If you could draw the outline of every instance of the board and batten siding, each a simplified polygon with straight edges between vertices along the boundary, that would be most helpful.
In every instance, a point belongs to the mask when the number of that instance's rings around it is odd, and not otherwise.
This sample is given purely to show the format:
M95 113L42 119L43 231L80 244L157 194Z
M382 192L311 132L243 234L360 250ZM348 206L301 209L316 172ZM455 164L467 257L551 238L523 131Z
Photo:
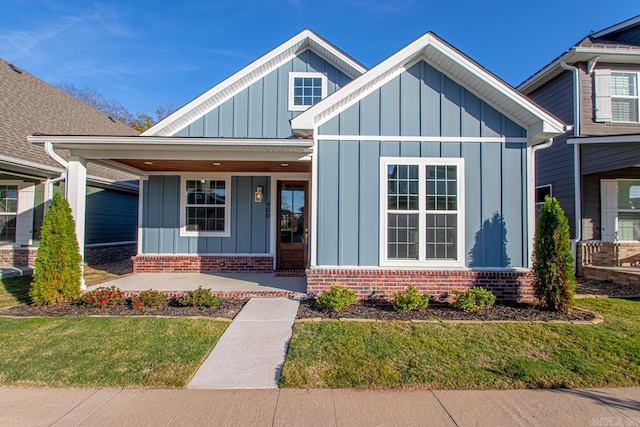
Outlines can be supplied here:
M536 186L552 185L552 195L557 198L569 221L571 237L575 237L575 200L574 167L574 147L567 143L567 137L573 134L570 132L554 138L553 146L537 151L536 156ZM539 105L553 114L567 124L574 124L574 111L573 104L574 100L573 77L572 72L565 71L546 84L527 95Z
M288 101L289 91L289 72L319 72L327 75L327 95L331 94L349 82L352 79L308 48L292 59L258 80L205 115L178 132L175 136L194 137L247 138L289 138L292 134L289 121L302 111L289 111Z
M415 136L457 136L468 137L495 136L526 137L525 130L424 62L415 65L320 127L318 146L317 266L378 266L380 238L380 157L444 157L465 159L465 235L464 240L467 267L528 267L527 186L526 143L516 142L477 142L392 141L392 135ZM385 135L384 140L351 140L358 135ZM328 139L322 135L351 135L349 139Z
M254 203L253 191L258 185L264 188L264 200L269 201L269 190L270 178L265 176L231 176L231 237L214 237L180 236L180 191L181 187L180 176L166 175L151 175L148 179L143 181L142 201L143 205L142 228L142 254L265 254L270 252L269 219L267 215L269 202Z

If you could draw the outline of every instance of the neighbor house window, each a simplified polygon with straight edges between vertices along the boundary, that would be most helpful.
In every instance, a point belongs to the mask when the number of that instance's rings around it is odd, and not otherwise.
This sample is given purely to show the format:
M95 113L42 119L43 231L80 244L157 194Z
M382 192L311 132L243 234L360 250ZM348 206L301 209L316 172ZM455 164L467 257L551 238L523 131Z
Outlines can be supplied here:
M183 179L182 229L183 235L197 235L226 236L230 235L230 188L228 179Z
M617 239L623 241L636 241L640 240L640 181L632 180L619 180L618 182L617 203L618 201Z
M612 121L619 122L639 122L639 117L638 74L627 72L611 72L611 107Z
M381 259L383 265L417 265L464 266L463 229L463 199L461 194L463 183L463 159L437 158L383 158L381 164L381 181L382 195L381 206L383 229L381 233Z
M289 111L301 111L306 109L323 99L327 94L327 78L324 74L315 72L293 72L289 74Z
M8 185L0 184L0 243L14 243L16 234L16 220L18 200L18 186L14 185Z
M552 186L550 185L543 185L535 188L535 204L538 205L543 204L546 196L553 197L552 194Z

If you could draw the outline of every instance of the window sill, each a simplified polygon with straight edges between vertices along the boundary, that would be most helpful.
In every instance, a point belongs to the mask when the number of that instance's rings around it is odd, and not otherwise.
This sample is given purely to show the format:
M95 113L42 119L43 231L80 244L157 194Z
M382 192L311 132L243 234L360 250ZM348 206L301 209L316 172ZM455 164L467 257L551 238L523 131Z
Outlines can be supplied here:
M406 267L417 268L436 268L440 269L447 268L465 268L464 263L456 260L447 261L441 260L423 261L401 260L385 260L379 263L381 267L395 267L402 268Z
M181 228L179 235L181 237L230 237L232 233L228 232L221 232L191 231L187 231Z

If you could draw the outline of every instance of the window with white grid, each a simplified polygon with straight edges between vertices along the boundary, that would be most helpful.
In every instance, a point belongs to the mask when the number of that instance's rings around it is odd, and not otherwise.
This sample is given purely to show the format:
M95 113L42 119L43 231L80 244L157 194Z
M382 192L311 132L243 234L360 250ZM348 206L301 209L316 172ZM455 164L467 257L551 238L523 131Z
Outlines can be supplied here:
M226 236L230 235L229 223L230 191L228 179L183 179L182 198L182 235L199 235Z
M12 185L0 184L0 243L11 243L15 242L16 230L16 222L18 199L18 185Z
M324 74L316 72L293 72L289 74L289 111L303 111L322 100L327 94L327 78Z
M638 74L629 72L611 72L611 99L612 121L617 122L639 122L639 107L638 84Z
M420 265L463 266L463 260L462 197L461 192L463 181L463 159L441 158L382 158L381 163L381 211L382 215L381 246L381 265Z

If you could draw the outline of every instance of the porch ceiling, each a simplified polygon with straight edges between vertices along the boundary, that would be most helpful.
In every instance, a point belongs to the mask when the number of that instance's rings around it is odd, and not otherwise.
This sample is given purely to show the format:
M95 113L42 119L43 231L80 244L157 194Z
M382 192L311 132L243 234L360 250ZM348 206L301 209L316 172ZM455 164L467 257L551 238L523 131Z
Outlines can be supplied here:
M289 172L296 173L304 172L311 173L311 161L288 162L274 161L247 161L183 160L125 159L121 159L116 162L147 172L224 172L271 173L285 173Z

